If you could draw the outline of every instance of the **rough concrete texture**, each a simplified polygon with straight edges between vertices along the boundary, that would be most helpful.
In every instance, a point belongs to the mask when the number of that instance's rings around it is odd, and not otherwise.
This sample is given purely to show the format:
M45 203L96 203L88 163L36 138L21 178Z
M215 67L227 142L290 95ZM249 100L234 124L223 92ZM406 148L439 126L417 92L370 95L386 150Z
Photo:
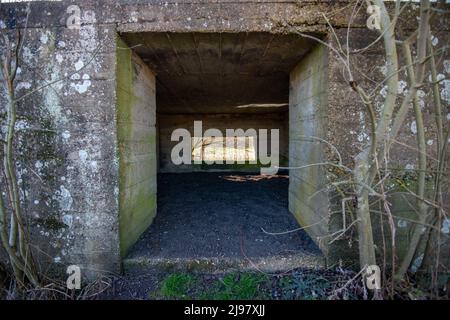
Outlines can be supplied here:
M155 76L139 57L132 52L120 38L118 38L117 55L117 133L119 160L119 227L121 256L125 256L130 247L147 228L156 214L156 173L157 169L156 150L156 113Z
M328 234L328 222L329 208L325 177L326 173L325 167L319 164L324 162L323 146L324 142L318 139L323 139L325 133L327 100L327 82L328 52L324 46L318 45L292 70L290 78L289 125L289 167L291 168L289 176L289 209L324 252L328 252L326 242L320 240Z
M348 0L299 0L278 1L270 0L238 1L232 0L209 1L197 0L169 0L162 3L156 0L129 0L125 1L113 0L88 0L78 3L72 0L64 0L38 3L32 3L32 11L28 20L28 26L32 28L55 27L65 27L69 15L66 8L75 3L81 10L82 23L90 24L95 16L95 23L106 25L117 25L119 32L214 32L263 32L284 33L287 26L292 26L303 32L326 32L327 21L323 17L323 13L327 16L331 25L337 28L347 28L349 20L353 15L353 28L366 28L367 14L361 9L354 15L353 9ZM28 4L20 3L14 3L8 4L2 3L1 18L7 28L15 28L22 25L26 18L25 9ZM404 18L401 22L404 30L411 30L416 28L418 23L416 18L419 6L415 5L404 10ZM449 30L446 15L442 15L432 20L432 27L436 30ZM394 3L387 3L387 7L393 7Z
M369 117L361 106L357 93L352 90L343 75L342 66L333 52L330 52L329 79L329 95L328 117L333 120L328 122L326 138L340 150L345 150L342 156L345 163L351 164L355 155L368 139L370 127ZM375 106L377 113L381 110L383 99L386 95L387 88L384 84L374 87L374 82L382 82L386 77L386 64L383 47L380 43L371 47L363 54L356 54L353 59L355 81L368 91L373 93L376 98ZM413 120L413 111L411 107L404 127L400 131L396 147L390 155L394 169L405 170L414 168L417 155L415 148L407 147L416 144L416 125ZM435 158L436 141L434 108L432 102L432 92L427 88L421 88L418 93L419 101L423 114L426 130L425 135L427 143L427 153ZM352 29L350 33L350 49L355 50L365 47L376 39L377 34L363 29ZM444 79L450 72L445 66L449 58L448 53L440 53L436 60L438 64L438 78ZM408 91L406 71L401 71L399 75L398 89L399 95L397 102L399 106L402 97L406 95ZM449 41L448 33L442 28L435 32L435 49ZM439 87L440 94L443 104L448 105L450 101L448 97L448 85L445 80L440 82ZM336 34L341 43L346 41L346 30L337 30ZM430 78L430 71L427 66L425 76L427 82ZM330 44L337 45L334 37L329 37ZM400 60L403 65L401 52L399 48ZM430 162L434 168L436 162Z
M107 25L100 28L94 24L89 24L76 31L65 28L30 28L24 32L23 60L17 80L16 96L29 95L19 103L19 121L17 125L18 174L27 224L31 232L31 239L44 272L49 266L57 271L65 269L64 264L79 264L83 269L83 275L89 277L99 271L119 271L118 206L115 194L118 178L116 151L115 96L115 30ZM101 38L105 43L96 52ZM50 86L45 85L52 81L56 82ZM5 13L3 3L1 12ZM34 89L44 86L40 91Z
M118 272L121 261L120 250L130 244L121 244L119 238L121 183L120 151L117 113L116 34L154 32L169 33L231 33L262 32L284 34L300 31L326 36L327 23L321 14L329 16L339 39L345 41L347 25L353 9L346 1L201 1L116 1L112 0L76 2L66 0L58 2L32 2L23 50L23 65L17 80L17 96L30 92L51 81L62 80L31 94L21 101L19 108L20 120L18 124L18 171L27 220L38 255L45 271L48 265L61 271L66 264L79 264L83 269L83 275L92 276L98 272ZM328 71L328 104L325 115L314 110L316 122L306 121L292 133L315 133L324 137L339 149L345 163L351 164L354 156L367 138L368 118L342 74L342 67L335 55L329 52ZM375 46L354 57L357 80L367 88L373 87L372 80L384 79L382 54L379 46ZM310 204L294 185L311 195L314 191L299 183L299 178L310 179L320 185L322 174L317 167L303 173L293 173L291 195L298 205L291 205L291 210L302 224L316 221L311 208L300 212ZM14 29L23 29L26 15L26 4L2 4L0 6L0 33L14 35ZM355 17L349 40L351 49L363 48L378 36L376 32L368 31L365 25L367 17L363 9ZM311 159L300 158L299 164L321 158L322 151L328 160L336 160L333 152L322 146L318 149L298 145L292 139L290 153L303 158L295 150L305 148ZM448 15L442 14L433 18L433 30L441 30L434 35L439 43L448 43ZM415 166L415 152L406 147L392 157L399 160L400 173ZM80 6L82 24L80 29L67 29L66 22L68 17L67 8L71 3ZM400 23L405 33L417 27L417 7L405 11L405 17ZM432 96L424 96L422 100L426 111L427 141L432 139L434 117L429 102ZM398 139L403 143L413 143L415 124L410 120ZM331 213L336 205L331 194L317 193L315 203L325 208L330 201ZM439 77L447 77L450 72L448 56L439 55ZM440 82L440 93L445 105L449 103L449 79ZM332 213L328 227L331 232L340 229L339 216ZM345 237L334 244L357 246ZM326 227L317 225L313 235L322 235ZM431 154L435 153L436 143L432 141L427 144ZM312 105L313 99L300 100L296 102ZM413 224L397 221L399 228ZM404 82L399 82L399 91L405 92ZM0 103L5 99L4 92L0 92ZM327 118L326 128L319 122ZM333 43L333 37L326 37L326 41ZM315 86L322 87L324 83L316 82ZM132 221L127 229L134 229ZM382 94L383 87L375 89ZM136 228L133 237L140 232Z
M278 35L265 32L225 33L218 32L210 33L190 33L156 32L158 33L123 33L124 40L131 46L135 46L135 52L158 73L157 96L159 113L183 114L190 113L237 113L278 112L277 108L268 105L288 103L288 91L289 72L313 46L314 41L294 34ZM248 106L251 104L266 105L259 108ZM188 91L189 95L183 93Z
M325 138L340 151L344 164L352 166L354 157L369 139L370 129L369 117L362 106L359 97L348 85L342 71L342 67L334 53L330 52L328 75L328 93L327 122ZM407 186L411 191L416 189L417 172L413 169L417 168L416 127L411 107L404 127L400 131L396 144L389 154L393 183L389 187L388 201L392 204L391 208L396 226L396 253L401 260L413 229L418 218L414 206L415 201L402 185ZM371 47L363 53L356 54L353 59L355 80L369 92L373 92L376 98L375 106L376 112L380 112L386 92L386 85L374 87L374 82L380 82L386 78L386 65L382 43ZM437 162L429 159L436 158L436 125L432 92L425 87L418 91L419 104L423 113L427 145L428 163L431 171L436 168ZM342 261L354 264L357 259L357 245L354 234L350 232L331 244L329 261L337 262ZM387 218L379 216L380 204L374 200L372 217L375 229L374 233L377 244L377 253L382 260L385 247L387 257L390 253L388 247L383 245L383 236L386 243L390 243ZM333 234L343 229L341 198L333 189L329 194L330 208L329 233ZM350 49L355 50L366 47L376 39L376 33L362 29L352 29L349 34ZM437 63L439 78L444 79L450 70L444 66L449 62L448 53L438 54ZM400 97L397 102L398 106L408 90L406 72L399 72L398 92ZM434 47L436 48L450 40L443 24L434 34ZM448 86L443 80L439 84L439 90L443 105L449 105ZM331 148L324 149L327 159L337 162L336 156ZM340 42L346 42L347 30L337 30L336 34ZM330 173L336 174L341 180L346 178L341 171L330 169ZM423 247L416 252L415 260L420 261ZM427 66L425 73L425 81L430 81L430 71ZM431 193L432 178L427 178L427 187ZM441 259L448 266L448 254L443 254ZM449 246L448 240L442 240L442 249ZM352 201L347 201L346 205L350 210L353 205ZM329 43L336 45L334 37L329 37ZM349 215L347 219L347 226L354 218ZM443 199L449 199L447 190ZM383 229L379 221L383 221Z

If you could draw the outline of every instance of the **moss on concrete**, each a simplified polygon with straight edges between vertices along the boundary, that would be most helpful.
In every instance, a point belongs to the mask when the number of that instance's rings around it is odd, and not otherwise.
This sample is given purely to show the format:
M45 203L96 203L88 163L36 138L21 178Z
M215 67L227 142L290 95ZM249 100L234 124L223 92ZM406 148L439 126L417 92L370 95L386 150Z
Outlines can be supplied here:
M55 231L66 228L68 226L59 220L53 217L48 217L46 218L41 218L36 220L36 222L42 226L47 230L51 231Z
M145 159L135 160L142 156L134 153L131 147L138 140L148 145L148 150L155 150L156 144L156 134L154 128L150 126L141 130L142 124L136 124L136 117L134 113L138 112L137 103L142 101L135 89L135 82L139 81L133 63L133 54L131 49L124 49L128 46L118 37L117 42L117 127L119 162L119 232L121 256L125 256L130 248L150 224L156 213L156 180L156 159L155 154L148 155ZM139 132L139 138L135 137Z
M123 202L120 218L120 227L121 255L125 256L131 246L137 241L139 237L147 228L151 223L155 215L156 209L156 194L149 195L147 190L140 190L136 196L126 197L128 198L122 197L121 199ZM128 208L122 208L127 204Z

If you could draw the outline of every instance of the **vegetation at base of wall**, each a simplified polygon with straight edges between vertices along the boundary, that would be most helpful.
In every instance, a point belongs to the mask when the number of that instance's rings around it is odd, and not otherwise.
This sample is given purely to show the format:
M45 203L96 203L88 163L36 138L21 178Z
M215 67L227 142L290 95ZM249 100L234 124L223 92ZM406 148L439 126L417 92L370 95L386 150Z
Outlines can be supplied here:
M159 289L155 292L149 294L149 298L158 299L188 299L211 300L240 300L263 299L268 297L265 288L267 284L267 278L264 274L244 273L231 273L224 276L213 279L207 279L187 273L173 273L164 278L161 283Z
M215 282L211 288L202 294L200 294L198 298L204 300L239 300L262 299L266 298L266 293L264 289L268 286L268 278L265 274L241 273L231 273L226 275L220 280Z
M354 271L340 268L315 270L311 269L298 269L280 274L267 274L260 272L234 272L223 274L175 273L160 275L159 287L147 294L147 299L182 300L190 299L195 300L361 300L372 299L372 293L364 286L364 279ZM394 298L404 300L428 300L436 297L433 292L425 290L419 286L414 275L408 274L409 282L395 289ZM439 293L439 298L448 299L448 292L444 291ZM382 283L384 290L389 291L388 284Z
M160 297L166 299L189 299L191 294L192 289L195 285L198 279L192 275L184 273L173 273L165 278L162 282L159 291L149 295L152 297L156 298Z
M89 282L83 281L80 289L72 290L67 288L66 281L48 278L45 286L37 287L30 283L22 284L18 283L15 277L6 266L0 265L0 300L96 300L103 297L104 293L113 289L114 277L100 276L96 279Z
M340 299L364 299L364 288L359 280L347 285L348 281L355 275L353 271L309 270L299 269L291 272L277 275L258 272L234 272L220 275L212 274L174 273L165 276L161 281L158 289L148 294L148 299L169 299L182 300L186 299L203 300L301 300Z

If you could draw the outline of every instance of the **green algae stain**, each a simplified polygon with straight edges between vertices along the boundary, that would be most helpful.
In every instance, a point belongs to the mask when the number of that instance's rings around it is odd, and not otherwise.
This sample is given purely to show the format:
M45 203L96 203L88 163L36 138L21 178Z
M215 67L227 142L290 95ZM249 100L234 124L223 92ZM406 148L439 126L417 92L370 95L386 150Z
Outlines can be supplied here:
M153 156L147 160L150 163L143 168L137 162L132 159L134 155L131 146L136 140L136 125L133 121L133 114L136 104L139 100L134 91L134 80L136 76L132 61L132 52L123 41L117 36L117 67L116 65L117 83L116 93L117 97L117 127L119 162L119 231L121 256L124 257L130 248L151 223L156 213L156 181L151 182L152 179L156 179L156 175L148 175L153 168L156 168L156 161ZM143 141L150 146L150 150L155 150L156 143L154 130L150 130L141 136L139 140ZM141 182L143 175L148 177L147 182Z

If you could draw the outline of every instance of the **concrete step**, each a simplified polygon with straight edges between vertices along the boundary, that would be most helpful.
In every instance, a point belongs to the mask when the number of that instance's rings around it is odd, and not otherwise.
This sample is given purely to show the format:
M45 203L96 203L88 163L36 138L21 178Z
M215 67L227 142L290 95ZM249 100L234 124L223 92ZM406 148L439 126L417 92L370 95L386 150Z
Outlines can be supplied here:
M307 252L301 252L288 255L246 259L242 258L213 257L191 258L170 258L138 256L127 258L123 260L123 268L126 275L132 275L152 273L180 272L203 273L226 273L236 271L261 271L267 273L275 273L286 272L297 268L318 269L325 268L325 260L324 255Z

